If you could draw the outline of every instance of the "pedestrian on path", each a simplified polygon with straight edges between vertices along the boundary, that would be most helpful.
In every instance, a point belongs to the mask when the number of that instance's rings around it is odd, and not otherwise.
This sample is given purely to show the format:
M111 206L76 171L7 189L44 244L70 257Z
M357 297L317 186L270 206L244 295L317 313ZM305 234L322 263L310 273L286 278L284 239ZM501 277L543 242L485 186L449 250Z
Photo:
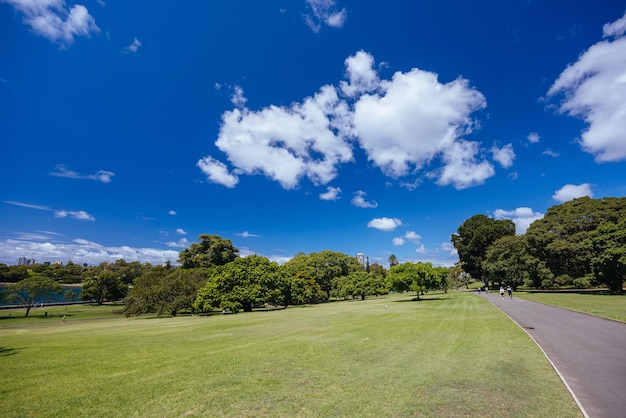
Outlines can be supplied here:
M507 288L508 295L511 300L512 298L512 289L510 285Z
M499 291L500 289L500 292L501 298L504 299L504 289L501 285Z

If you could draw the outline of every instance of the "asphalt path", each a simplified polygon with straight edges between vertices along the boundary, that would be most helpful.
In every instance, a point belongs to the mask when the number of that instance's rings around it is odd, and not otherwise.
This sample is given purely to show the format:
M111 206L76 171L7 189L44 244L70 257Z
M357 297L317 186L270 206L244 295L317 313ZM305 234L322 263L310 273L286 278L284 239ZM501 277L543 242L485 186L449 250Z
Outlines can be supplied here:
M509 299L507 294L503 300L497 291L491 291L487 294L483 291L480 296L488 299L505 313L529 334L543 350L574 397L585 415L594 418L626 418L626 324L539 303L515 298Z

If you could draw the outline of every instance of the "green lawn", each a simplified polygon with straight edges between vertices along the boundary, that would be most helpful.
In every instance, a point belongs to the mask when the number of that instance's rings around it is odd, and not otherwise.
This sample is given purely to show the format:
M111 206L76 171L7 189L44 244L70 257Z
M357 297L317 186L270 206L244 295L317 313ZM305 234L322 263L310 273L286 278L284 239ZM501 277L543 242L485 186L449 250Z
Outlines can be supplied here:
M556 292L516 292L515 296L521 298L590 314L597 316L611 319L626 322L626 295L615 295L595 293Z
M410 295L395 295L363 301L339 302L275 311L205 317L145 318L98 320L43 321L20 324L0 321L0 414L4 417L52 416L105 417L191 417L307 417L510 416L581 417L576 405L534 342L487 300L462 292L428 295L417 303Z

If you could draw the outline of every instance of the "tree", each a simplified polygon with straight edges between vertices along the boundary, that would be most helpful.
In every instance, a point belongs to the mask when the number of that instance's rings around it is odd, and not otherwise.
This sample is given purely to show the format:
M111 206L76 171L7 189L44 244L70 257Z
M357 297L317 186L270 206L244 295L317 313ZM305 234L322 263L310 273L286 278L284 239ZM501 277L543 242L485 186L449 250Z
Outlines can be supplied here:
M83 284L83 289L80 294L80 300L95 300L98 305L100 305L106 300L116 300L124 298L128 292L128 286L122 283L118 275L109 269L102 269L98 274L87 279Z
M503 237L497 240L491 245L487 251L486 258L483 264L483 270L487 278L492 282L503 283L512 286L513 290L516 290L518 286L530 281L530 272L534 263L528 263L531 258L528 252L526 240L524 236L519 236L513 235Z
M364 271L356 271L358 272L353 272L346 276L339 277L334 280L334 287L338 297L345 299L359 297L363 300L365 300L366 296L384 294L388 292L384 278Z
M306 304L314 304L326 299L326 295L316 281L309 273L301 271L296 273L291 278L290 284L289 303L297 305Z
M495 220L484 215L475 215L464 221L462 225L457 229L457 233L451 236L451 240L459 255L460 262L463 262L463 269L468 273L476 280L484 280L484 274L482 264L486 257L487 250L491 244L501 237L515 235L515 224L510 220Z
M299 272L306 272L314 278L329 299L332 288L332 282L334 278L345 276L356 271L364 271L364 267L359 263L356 257L350 256L343 253L326 250L319 253L311 253L307 255L300 253L284 264L284 268L291 277Z
M394 266L398 265L399 263L396 256L393 254L391 254L388 259L390 267L391 268Z
M198 290L206 283L209 276L215 272L217 268L209 269L170 269L163 267L158 267L145 272L137 279L125 300L125 307L124 312L127 316L138 315L144 313L154 313L161 315L166 312L172 316L176 316L180 311L188 309L194 312L193 306L195 302Z
M589 251L588 241L590 234L594 231L603 223L616 224L622 219L626 218L626 198L614 198L592 199L588 197L582 197L549 208L543 218L534 222L530 226L525 234L529 245L529 252L540 262L544 263L543 271L544 281L556 280L561 277L566 275L574 279L585 277L593 273L592 266L593 253Z
M224 265L233 261L238 257L238 249L234 247L231 241L220 237L219 235L212 235L204 234L199 236L200 243L192 243L189 248L184 249L180 254L178 262L181 263L181 268L187 269L190 268L206 268Z
M591 250L591 266L597 280L608 287L612 293L620 294L623 293L623 284L626 277L626 217L617 223L605 222L601 223L590 235L587 245Z
M241 309L245 312L251 312L253 307L267 303L274 305L285 305L288 299L289 281L287 274L276 262L272 262L265 257L254 255L243 258L238 258L222 267L219 271L211 276L204 287L199 290L194 306L199 312L208 312L215 308L237 312Z
M63 291L63 286L57 282L40 274L32 273L29 277L7 287L4 298L11 303L20 304L25 305L26 309L25 317L29 317L29 312L36 302L46 302L48 298Z

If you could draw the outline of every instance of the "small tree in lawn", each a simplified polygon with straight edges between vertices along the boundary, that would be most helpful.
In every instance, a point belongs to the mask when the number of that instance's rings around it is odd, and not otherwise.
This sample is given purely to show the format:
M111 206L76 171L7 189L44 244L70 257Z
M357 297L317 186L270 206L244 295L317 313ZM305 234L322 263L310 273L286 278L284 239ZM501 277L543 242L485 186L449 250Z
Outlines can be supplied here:
M14 284L9 285L5 293L5 299L11 303L21 304L25 305L26 309L25 317L28 317L31 309L37 301L45 302L53 295L63 291L63 286L54 280L36 273L31 273L30 277L22 280Z

